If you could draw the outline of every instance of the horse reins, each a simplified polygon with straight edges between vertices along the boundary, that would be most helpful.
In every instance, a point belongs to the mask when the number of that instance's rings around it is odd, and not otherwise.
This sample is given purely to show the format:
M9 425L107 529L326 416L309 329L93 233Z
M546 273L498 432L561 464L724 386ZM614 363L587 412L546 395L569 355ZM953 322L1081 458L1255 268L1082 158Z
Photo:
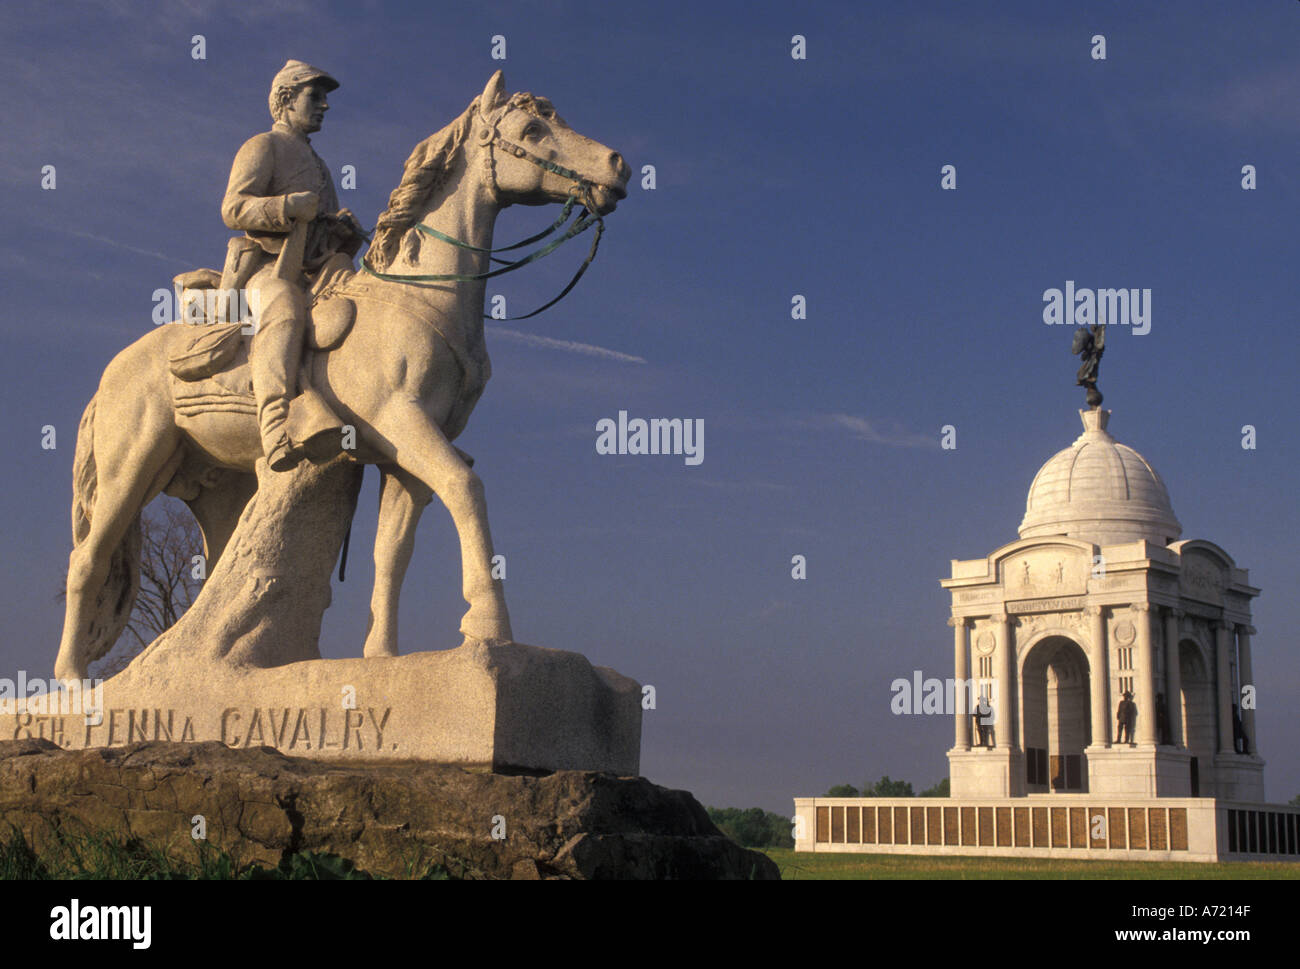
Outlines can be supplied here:
M462 249L489 255L489 262L501 263L501 268L473 274L392 274L374 271L362 257L361 266L368 274L385 281L420 284L485 280L517 270L550 254L563 244L594 225L596 230L588 255L569 282L557 296L536 309L521 316L498 318L483 313L485 319L523 320L537 315L559 302L575 287L595 258L605 226L592 196L593 182L573 170L539 157L500 137L497 127L507 113L508 108L497 121L481 129L480 140L488 149L488 166L492 181L491 189L494 197L498 195L495 171L494 146L574 183L560 215L547 229L509 246L488 248L474 246L417 222L415 228L420 232ZM512 251L540 241L558 231L569 219L575 204L581 200L584 211L558 238L547 243L523 258L512 260L496 258L493 254Z

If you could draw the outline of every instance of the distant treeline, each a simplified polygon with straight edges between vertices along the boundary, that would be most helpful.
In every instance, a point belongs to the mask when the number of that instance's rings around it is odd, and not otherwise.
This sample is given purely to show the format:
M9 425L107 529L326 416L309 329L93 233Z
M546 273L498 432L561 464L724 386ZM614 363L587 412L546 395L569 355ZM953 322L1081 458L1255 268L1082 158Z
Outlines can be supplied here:
M769 812L756 807L747 809L708 807L707 811L711 821L726 835L744 847L753 848L793 848L792 819L773 812Z
M726 835L744 847L760 849L769 848L793 848L793 819L755 807L750 809L706 807L711 821ZM916 795L910 782L892 780L886 775L874 784L867 782L861 790L849 784L836 785L827 792L827 797L911 797ZM949 779L945 778L932 787L921 792L920 797L949 797Z
M892 780L888 775L884 775L875 783L865 782L861 790L849 784L836 785L829 789L825 796L830 797L910 797L917 796L910 782ZM919 797L946 797L950 796L949 779L945 778L933 786L919 793Z

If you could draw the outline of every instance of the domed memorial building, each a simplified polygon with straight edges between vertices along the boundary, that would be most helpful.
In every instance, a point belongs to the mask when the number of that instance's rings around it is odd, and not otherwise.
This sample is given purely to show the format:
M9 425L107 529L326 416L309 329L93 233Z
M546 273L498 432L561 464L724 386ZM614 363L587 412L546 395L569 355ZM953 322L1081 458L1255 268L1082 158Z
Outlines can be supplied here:
M1191 861L1300 859L1300 807L1267 804L1255 721L1251 603L1260 592L1224 548L1204 539L1185 539L1162 477L1139 452L1115 439L1095 385L1095 362L1089 380L1082 434L1043 465L1030 485L1018 539L978 559L952 561L951 576L940 582L950 592L955 668L944 699L954 725L949 798L796 798L796 850L1045 856Z
M941 584L952 593L955 681L974 680L976 700L989 698L989 730L963 710L955 713L955 743L949 754L952 794L1009 796L1072 792L1133 797L1207 796L1250 801L1263 801L1263 762L1256 752L1251 651L1251 600L1260 593L1224 549L1206 540L1181 540L1182 530L1160 475L1138 451L1116 441L1108 429L1110 410L1080 410L1084 433L1045 463L1030 486L1018 540L976 560L953 560L951 577Z

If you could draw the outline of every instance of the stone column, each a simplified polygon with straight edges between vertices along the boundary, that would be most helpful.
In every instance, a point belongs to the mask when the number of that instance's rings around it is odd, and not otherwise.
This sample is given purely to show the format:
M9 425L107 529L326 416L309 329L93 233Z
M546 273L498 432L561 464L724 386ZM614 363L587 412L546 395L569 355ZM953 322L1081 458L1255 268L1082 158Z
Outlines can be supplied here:
M1157 738L1155 708L1154 657L1153 642L1153 607L1148 603L1136 603L1131 606L1136 616L1136 656L1135 689L1138 712L1136 738L1137 745L1155 745Z
M952 617L947 621L954 630L954 676L957 686L954 692L955 716L955 750L971 750L971 712L968 708L969 693L965 685L970 679L969 659L967 640L968 619L962 617Z
M1015 715L1014 690L1015 651L1011 639L1010 617L1006 613L990 616L995 626L997 660L995 662L997 688L996 693L996 713L995 717L996 747L1000 749L1010 749L1013 745Z
M1250 686L1257 692L1257 686L1254 681L1251 651L1251 636L1256 632L1253 626L1240 624L1236 626L1240 682L1242 687ZM1246 739L1245 753L1257 754L1257 740L1255 732L1255 710L1253 706L1249 709L1242 707L1241 713Z
M1215 632L1216 646L1216 694L1218 718L1219 754L1230 754L1234 752L1232 721L1232 689L1230 661L1232 626L1224 621L1214 621L1211 625Z
M1179 633L1180 620L1184 614L1182 610L1171 608L1165 610L1165 693L1171 743L1178 748L1183 747L1182 737L1181 670L1180 666Z
M1109 747L1111 740L1109 730L1109 673L1107 659L1107 645L1105 611L1103 606L1090 606L1085 609L1090 625L1090 648L1089 652L1090 674L1089 680L1092 746Z

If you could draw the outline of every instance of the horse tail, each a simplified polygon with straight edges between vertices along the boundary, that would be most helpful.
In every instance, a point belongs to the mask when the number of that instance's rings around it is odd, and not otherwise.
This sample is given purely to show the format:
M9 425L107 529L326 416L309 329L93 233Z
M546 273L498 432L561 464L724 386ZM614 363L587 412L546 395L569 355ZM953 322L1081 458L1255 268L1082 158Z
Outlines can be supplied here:
M74 547L80 546L88 534L96 495L97 476L93 442L94 419L97 399L97 395L92 397L81 418L74 456L73 473L73 492L72 525Z
M96 596L85 637L80 639L84 663L94 662L109 652L128 624L139 589L142 536L138 514L112 554L106 582ZM72 522L74 548L81 546L88 536L96 502L97 488L97 470L94 449L94 428L96 397L92 397L81 419L74 456Z

